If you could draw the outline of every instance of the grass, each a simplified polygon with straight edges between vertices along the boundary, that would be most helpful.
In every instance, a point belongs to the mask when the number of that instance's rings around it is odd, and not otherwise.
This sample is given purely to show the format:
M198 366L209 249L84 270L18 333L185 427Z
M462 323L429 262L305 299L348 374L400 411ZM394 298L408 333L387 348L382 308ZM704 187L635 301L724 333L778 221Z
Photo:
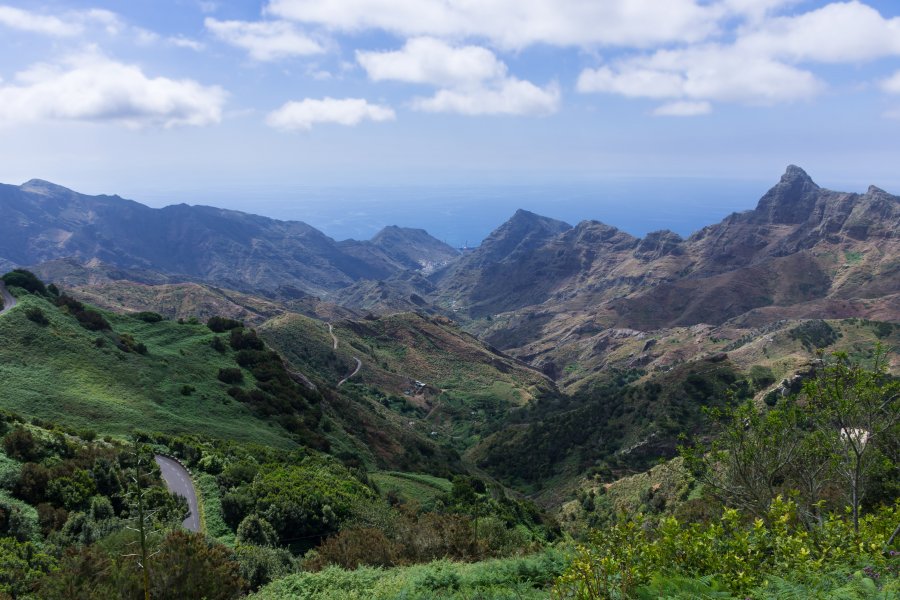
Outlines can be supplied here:
M194 478L199 498L198 498L204 518L203 521L205 533L223 543L233 546L235 541L235 537L233 532L224 521L221 503L221 495L215 476L205 473L196 472Z
M314 573L309 572L292 575L269 584L250 598L256 600L390 600L401 598L408 600L430 600L436 598L451 600L534 600L550 598L549 587L566 566L566 559L560 551L551 549L533 556L493 560L474 563L458 563L442 560L427 564L385 570L365 567L352 571L330 568Z
M210 436L287 448L295 445L286 431L254 416L247 407L231 399L226 393L228 386L217 380L219 368L236 366L230 350L220 355L209 344L214 334L204 325L165 321L151 324L126 316L102 312L116 332L129 334L147 346L147 355L123 352L103 333L84 330L74 319L43 299L22 293L17 307L0 318L0 407L26 416L37 417L78 429L97 429L100 433L127 436L137 429L171 434L200 433ZM24 316L29 307L40 307L50 322L45 326L36 325ZM187 397L180 392L186 384L195 390ZM245 372L245 387L253 384L252 376Z
M369 478L377 484L384 496L392 492L405 502L415 502L422 508L426 510L432 508L437 498L451 491L452 485L449 480L425 474L384 471L370 474Z

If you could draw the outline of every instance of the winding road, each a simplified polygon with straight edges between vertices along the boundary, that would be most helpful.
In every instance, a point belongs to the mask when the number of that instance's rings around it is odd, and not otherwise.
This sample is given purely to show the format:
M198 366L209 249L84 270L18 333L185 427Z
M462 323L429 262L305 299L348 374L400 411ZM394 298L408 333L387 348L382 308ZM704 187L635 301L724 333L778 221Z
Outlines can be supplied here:
M353 377L359 372L363 365L362 361L357 356L352 356L356 363L355 369L343 379L338 382L336 387L340 387L347 381ZM333 341L333 350L337 350L338 346L338 339L334 333L332 323L326 323L331 337Z
M183 526L188 530L194 532L200 532L200 522L197 495L189 473L181 464L171 458L156 454L155 459L160 468L162 477L171 493L184 497L187 501L191 513L183 522Z
M7 312L13 308L17 303L17 299L9 293L4 284L0 279L0 297L2 297L3 303L3 307L0 311L0 314Z

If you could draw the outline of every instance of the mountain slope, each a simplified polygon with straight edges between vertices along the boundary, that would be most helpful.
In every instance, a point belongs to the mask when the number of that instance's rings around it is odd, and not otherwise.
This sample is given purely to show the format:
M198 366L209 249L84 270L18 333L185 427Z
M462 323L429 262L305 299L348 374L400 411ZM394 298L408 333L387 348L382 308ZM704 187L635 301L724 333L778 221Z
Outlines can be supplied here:
M477 320L469 326L493 344L525 357L527 344L593 334L604 329L619 327L645 331L704 323L717 325L753 312L755 322L779 320L781 314L798 313L791 307L806 306L803 312L819 317L884 316L882 300L900 292L900 199L873 186L864 194L834 192L818 187L800 167L791 166L753 210L735 214L684 239L669 231L653 232L641 240L599 222L585 221L572 228L548 228L541 217L517 215L488 238L486 244L435 276L436 288L429 298L464 318ZM858 299L872 300L877 314L831 312L839 300L860 307Z
M29 265L72 256L82 263L98 261L129 271L163 272L170 280L202 280L234 289L272 292L294 289L322 296L362 279L382 279L407 268L444 262L453 256L452 249L420 231L384 235L375 242L338 243L303 222L285 222L244 213L205 206L175 205L156 210L116 196L86 196L42 180L32 180L21 186L0 185L0 207L6 217L0 225L0 256L5 264Z

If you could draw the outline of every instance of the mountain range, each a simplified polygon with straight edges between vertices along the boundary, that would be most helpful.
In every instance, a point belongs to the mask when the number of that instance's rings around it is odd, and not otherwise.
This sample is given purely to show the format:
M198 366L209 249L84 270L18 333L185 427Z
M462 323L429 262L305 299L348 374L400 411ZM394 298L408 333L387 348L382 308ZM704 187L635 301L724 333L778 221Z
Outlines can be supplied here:
M146 296L166 298L173 314L179 311L173 298L182 298L191 284L187 308L207 302L218 309L229 305L213 295L264 297L276 304L234 313L242 318L269 317L282 306L313 316L344 316L412 311L448 316L490 344L553 374L564 368L563 359L622 337L616 331L651 331L699 325L744 329L763 326L787 318L900 318L900 199L872 185L864 194L837 192L821 188L799 167L789 166L779 181L759 201L755 209L732 215L685 238L664 229L639 238L593 219L572 225L520 209L473 250L463 254L419 229L387 227L369 241L335 241L309 225L204 206L177 205L156 210L116 196L86 196L41 180L0 187L0 267L29 266L48 279L82 287L93 302L116 308L146 309ZM170 285L167 292L149 293L146 286ZM129 306L134 295L145 297L144 305ZM244 297L243 308L255 303Z

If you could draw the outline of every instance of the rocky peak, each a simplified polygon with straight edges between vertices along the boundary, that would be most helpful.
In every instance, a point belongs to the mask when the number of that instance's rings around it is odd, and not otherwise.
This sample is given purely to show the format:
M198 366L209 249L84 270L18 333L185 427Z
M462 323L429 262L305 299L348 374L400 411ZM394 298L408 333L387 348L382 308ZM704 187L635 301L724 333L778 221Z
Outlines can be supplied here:
M510 219L491 233L481 245L478 252L482 258L491 261L500 261L516 251L535 249L550 239L573 228L563 221L541 216L526 210L519 209Z
M651 260L667 255L680 255L684 253L683 244L683 238L676 233L669 230L661 230L648 233L640 242L634 252L635 257Z
M777 224L800 224L808 219L819 197L820 188L803 169L794 165L789 165L778 183L761 198L754 212L755 221Z

